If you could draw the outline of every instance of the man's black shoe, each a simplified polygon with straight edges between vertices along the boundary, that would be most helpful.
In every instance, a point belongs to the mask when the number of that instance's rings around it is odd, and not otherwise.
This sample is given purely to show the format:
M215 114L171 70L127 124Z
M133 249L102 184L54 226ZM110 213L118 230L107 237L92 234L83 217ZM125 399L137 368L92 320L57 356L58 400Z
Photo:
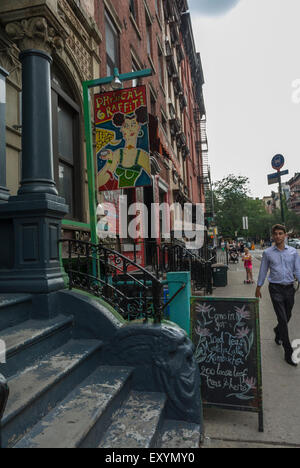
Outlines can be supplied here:
M274 327L275 337L275 343L279 346L283 345L282 344L282 340L281 342L280 336L277 329L275 328Z
M290 365L294 367L297 367L297 365L292 359L292 354L288 353L290 354L285 354L285 361Z

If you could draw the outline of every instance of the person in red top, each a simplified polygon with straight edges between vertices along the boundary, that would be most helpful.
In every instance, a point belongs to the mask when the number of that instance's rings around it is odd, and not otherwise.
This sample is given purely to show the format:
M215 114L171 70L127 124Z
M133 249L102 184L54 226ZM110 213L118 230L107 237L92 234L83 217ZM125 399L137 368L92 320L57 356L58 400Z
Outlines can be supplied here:
M247 276L247 281L246 279L247 284L252 284L254 283L253 278L253 272L252 274L253 268L252 257L250 253L248 248L245 248L245 255L243 256L244 266L246 270Z

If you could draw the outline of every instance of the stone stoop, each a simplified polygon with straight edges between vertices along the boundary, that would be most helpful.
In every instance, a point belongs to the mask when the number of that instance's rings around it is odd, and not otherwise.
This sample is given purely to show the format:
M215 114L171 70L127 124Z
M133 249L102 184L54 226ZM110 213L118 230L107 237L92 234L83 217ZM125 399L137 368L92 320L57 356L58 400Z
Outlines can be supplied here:
M16 325L24 321L29 319L31 313L32 305L32 296L29 294L5 294L1 293L0 296L0 331Z
M121 368L99 367L96 371L80 384L59 404L28 433L16 446L16 448L92 448L96 446L107 426L112 412L118 408L126 397L129 391L130 385L131 369Z
M166 420L165 421L161 431L160 447L167 449L174 449L178 448L187 449L196 449L200 447L200 433L201 429L200 426L192 423L187 423L182 421Z
M164 414L164 409L166 401L166 396L160 393L138 392L132 391L129 395L127 400L114 415L111 424L99 445L99 448L148 448L157 447L160 431L162 425Z
M78 331L78 324L72 315L64 315L60 309L57 316L43 319L31 313L31 297L27 295L6 295L5 301L0 299L0 339L7 343L6 364L0 365L0 372L7 378L10 394L1 425L2 448L168 448L188 448L199 447L200 437L200 430L198 426L177 421L166 421L165 412L167 397L162 393L135 391L133 387L134 367L103 365L103 340L88 337L80 338Z

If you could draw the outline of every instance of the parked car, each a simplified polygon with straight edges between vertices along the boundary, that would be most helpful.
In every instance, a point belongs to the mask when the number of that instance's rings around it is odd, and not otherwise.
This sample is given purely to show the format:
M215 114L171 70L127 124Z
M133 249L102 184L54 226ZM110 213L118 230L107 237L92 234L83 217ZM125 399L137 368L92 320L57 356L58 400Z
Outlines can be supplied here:
M290 244L288 245L297 249L300 249L300 240L298 239L289 239L288 244Z

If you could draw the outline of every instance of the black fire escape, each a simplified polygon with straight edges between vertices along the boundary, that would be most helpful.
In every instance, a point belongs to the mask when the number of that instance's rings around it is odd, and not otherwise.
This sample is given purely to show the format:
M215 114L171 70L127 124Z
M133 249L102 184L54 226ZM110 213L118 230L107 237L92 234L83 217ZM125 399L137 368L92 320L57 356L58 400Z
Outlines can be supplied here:
M197 132L201 139L196 142L196 147L198 154L201 154L201 166L199 169L199 183L203 188L205 199L205 215L206 221L214 217L214 210L213 195L211 179L210 168L208 161L208 145L206 125L207 123L205 115L201 117L199 112L195 109L195 120L198 132Z

